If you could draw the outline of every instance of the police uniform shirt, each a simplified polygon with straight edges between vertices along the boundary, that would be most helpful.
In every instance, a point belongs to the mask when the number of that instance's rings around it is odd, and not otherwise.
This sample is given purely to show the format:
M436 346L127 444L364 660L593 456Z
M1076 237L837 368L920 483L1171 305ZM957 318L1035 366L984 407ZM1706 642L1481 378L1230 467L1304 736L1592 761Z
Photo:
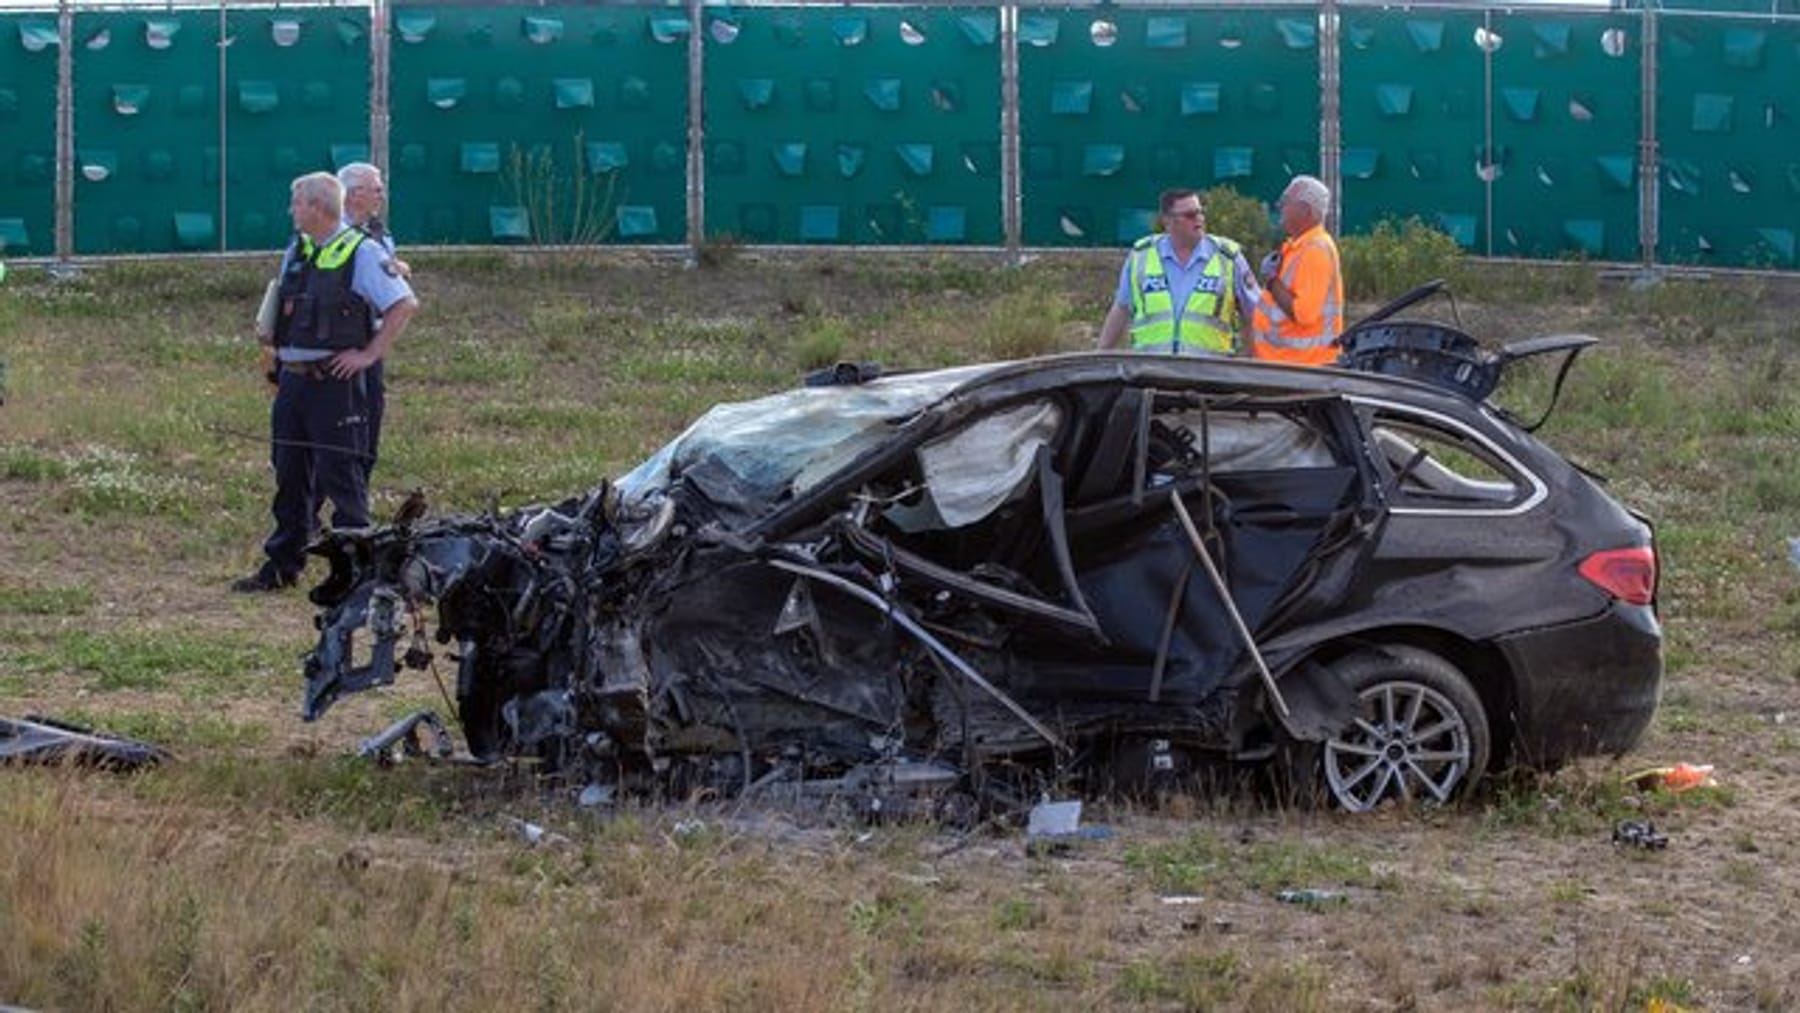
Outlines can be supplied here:
M392 234L388 232L377 216L359 224L346 219L341 222L340 229L356 227L362 228L369 233L369 240L379 243L383 251L382 266L391 275L394 270L392 265L397 256L397 248ZM373 317L372 326L378 331L382 318L381 312L376 311Z

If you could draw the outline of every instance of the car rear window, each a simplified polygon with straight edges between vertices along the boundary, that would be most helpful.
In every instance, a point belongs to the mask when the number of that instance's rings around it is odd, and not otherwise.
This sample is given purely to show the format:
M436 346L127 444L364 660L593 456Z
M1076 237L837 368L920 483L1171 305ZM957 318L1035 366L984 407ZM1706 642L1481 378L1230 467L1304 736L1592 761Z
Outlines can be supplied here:
M1395 505L1452 509L1510 507L1525 502L1532 492L1531 483L1514 465L1473 434L1440 420L1382 409L1373 414L1370 427L1373 444L1387 469Z

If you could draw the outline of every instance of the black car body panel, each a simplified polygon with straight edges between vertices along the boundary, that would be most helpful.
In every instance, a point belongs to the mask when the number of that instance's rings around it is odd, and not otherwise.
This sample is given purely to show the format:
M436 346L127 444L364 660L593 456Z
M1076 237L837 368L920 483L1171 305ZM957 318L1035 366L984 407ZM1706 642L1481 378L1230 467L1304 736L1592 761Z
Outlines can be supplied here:
M1141 753L1145 741L1238 754L1279 733L1313 738L1350 719L1344 693L1295 690L1315 721L1291 720L1280 682L1321 678L1317 659L1401 629L1496 652L1526 758L1554 761L1583 751L1627 749L1642 732L1661 672L1653 615L1616 672L1579 655L1581 631L1616 628L1619 606L1575 570L1589 552L1649 543L1650 530L1502 414L1456 393L1402 378L1229 360L1085 354L798 390L717 409L630 474L557 506L332 535L314 548L334 569L315 594L323 636L308 664L306 719L317 718L339 696L393 680L399 662L419 668L431 657L423 606L437 605L436 640L457 645L459 711L473 753L536 752L564 761L664 778L672 765L712 780L751 785L786 766L839 770L898 757L952 761L961 766ZM375 644L370 665L350 665L357 636ZM1489 469L1470 479L1441 462L1467 458ZM1618 693L1588 701L1579 687L1601 681Z
M1616 603L1592 619L1521 632L1497 639L1513 671L1521 674L1516 686L1517 728L1522 731L1513 745L1523 764L1550 767L1577 756L1619 754L1633 747L1648 728L1659 700L1661 661L1661 629L1652 609Z

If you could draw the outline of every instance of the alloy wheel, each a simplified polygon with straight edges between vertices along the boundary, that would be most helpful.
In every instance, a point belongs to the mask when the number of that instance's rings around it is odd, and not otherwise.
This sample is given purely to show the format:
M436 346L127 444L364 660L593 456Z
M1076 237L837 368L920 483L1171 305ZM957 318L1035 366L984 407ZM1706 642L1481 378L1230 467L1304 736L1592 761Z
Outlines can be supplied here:
M1344 810L1369 812L1390 799L1404 803L1447 804L1470 772L1472 751L1470 726L1445 694L1414 681L1392 680L1369 685L1359 693L1360 709L1351 726L1324 745L1324 773L1333 798Z

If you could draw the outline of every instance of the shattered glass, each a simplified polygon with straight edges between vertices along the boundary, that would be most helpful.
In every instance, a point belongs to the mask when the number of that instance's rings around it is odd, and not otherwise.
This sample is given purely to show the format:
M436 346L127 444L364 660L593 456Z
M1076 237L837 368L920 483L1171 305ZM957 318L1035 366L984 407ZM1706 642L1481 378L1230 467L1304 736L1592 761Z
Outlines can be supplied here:
M989 365L882 378L859 386L801 388L754 401L715 406L668 445L615 483L627 501L638 501L668 488L675 479L687 478L701 488L715 504L729 507L734 515L747 517L807 490L862 453L888 440L899 425L961 384L995 368Z

